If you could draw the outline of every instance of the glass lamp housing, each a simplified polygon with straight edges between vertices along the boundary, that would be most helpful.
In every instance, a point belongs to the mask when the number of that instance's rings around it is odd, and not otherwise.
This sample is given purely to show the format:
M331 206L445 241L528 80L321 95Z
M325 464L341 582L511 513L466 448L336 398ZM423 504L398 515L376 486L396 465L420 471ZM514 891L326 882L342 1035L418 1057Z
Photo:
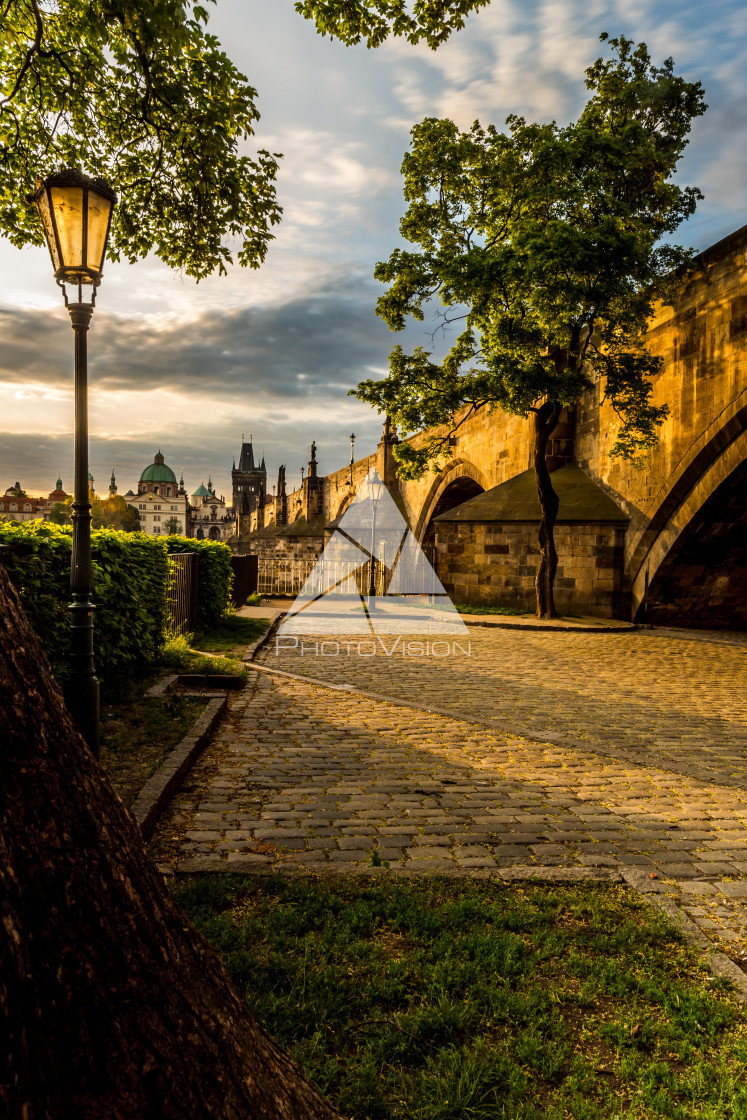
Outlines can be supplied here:
M102 179L93 179L76 170L66 169L37 182L37 188L33 198L39 211L57 283L98 285L101 279L113 209L117 199L115 192Z
M384 483L380 478L377 471L374 469L373 473L368 482L368 490L369 496L374 504L378 503L382 496L384 489Z

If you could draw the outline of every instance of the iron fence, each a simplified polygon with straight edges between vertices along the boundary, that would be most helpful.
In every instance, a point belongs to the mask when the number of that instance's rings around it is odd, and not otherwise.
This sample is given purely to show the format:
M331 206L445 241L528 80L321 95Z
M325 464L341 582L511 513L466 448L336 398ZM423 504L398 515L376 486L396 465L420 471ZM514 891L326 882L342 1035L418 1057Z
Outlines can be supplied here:
M174 637L180 634L192 633L196 629L199 559L197 553L186 552L167 555L169 569L166 596L166 632L169 637Z

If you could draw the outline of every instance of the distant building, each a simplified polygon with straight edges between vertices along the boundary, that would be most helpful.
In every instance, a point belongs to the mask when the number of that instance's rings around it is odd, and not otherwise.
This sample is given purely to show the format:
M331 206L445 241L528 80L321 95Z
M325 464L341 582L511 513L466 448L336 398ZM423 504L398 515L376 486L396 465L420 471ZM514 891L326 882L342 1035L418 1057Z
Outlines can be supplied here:
M0 519L22 521L28 521L40 518L41 514L38 507L43 500L25 495L19 482L17 480L14 485L10 486L0 498Z
M128 504L138 512L141 531L151 535L167 535L172 532L182 536L189 536L189 504L183 484L178 485L174 472L166 463L160 449L154 457L154 462L146 467L140 476L137 495L131 496L131 492L125 495Z
M190 535L198 539L225 540L233 534L234 524L232 513L223 496L219 498L215 492L210 474L207 487L202 482L192 496L190 512Z
M233 515L237 532L243 520L245 524L253 512L258 511L260 525L263 520L263 513L266 502L267 478L264 455L259 465L255 464L252 442L245 443L242 436L242 445L237 468L235 459L232 471L233 507Z

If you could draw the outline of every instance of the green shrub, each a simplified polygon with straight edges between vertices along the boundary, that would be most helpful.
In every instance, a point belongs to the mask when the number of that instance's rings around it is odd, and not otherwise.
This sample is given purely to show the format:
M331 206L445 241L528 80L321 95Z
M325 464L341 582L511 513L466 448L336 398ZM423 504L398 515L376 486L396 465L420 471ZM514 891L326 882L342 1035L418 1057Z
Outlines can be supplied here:
M102 680L131 680L141 676L160 654L164 639L168 563L162 542L145 534L102 529L92 532L92 546L94 562L94 590L97 661Z
M71 527L41 522L21 522L0 520L0 545L9 546L0 550L0 559L18 593L30 624L39 638L57 679L61 679L65 676L69 642L70 563L72 536Z
M219 542L172 535L164 538L168 553L193 552L199 556L199 567L197 615L197 630L207 630L217 622L231 605L231 592L233 581L233 573L231 563L231 552L228 546Z
M168 566L163 541L141 534L104 529L92 531L94 624L96 671L104 685L117 689L140 676L159 653L163 642L165 595ZM66 676L69 645L69 581L72 532L69 526L59 526L46 522L0 521L0 543L10 547L2 552L2 560L20 596L25 611L51 663L54 674L60 681Z

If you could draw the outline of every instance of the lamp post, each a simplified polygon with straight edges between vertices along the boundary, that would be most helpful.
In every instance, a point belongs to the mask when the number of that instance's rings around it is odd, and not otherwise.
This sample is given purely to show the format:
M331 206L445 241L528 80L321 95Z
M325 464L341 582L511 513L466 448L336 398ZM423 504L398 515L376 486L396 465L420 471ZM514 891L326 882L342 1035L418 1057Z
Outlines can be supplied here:
M87 393L87 334L95 303L95 292L100 283L113 210L117 200L116 195L103 180L91 178L74 169L65 169L37 183L33 200L38 208L57 283L62 289L74 333L74 393L75 403L73 532L70 582L72 601L70 605L71 635L68 678L64 690L68 710L94 755L98 756L99 686L94 665L91 540L91 505L89 499ZM70 302L65 284L77 291L77 299ZM84 289L90 290L90 300L84 300Z
M351 450L350 471L350 488L353 489L353 476L354 454L354 446L356 437L353 432L350 437Z
M371 559L368 605L369 611L375 610L375 544L376 522L376 509L384 490L384 484L375 468L368 480L368 491L372 506Z

